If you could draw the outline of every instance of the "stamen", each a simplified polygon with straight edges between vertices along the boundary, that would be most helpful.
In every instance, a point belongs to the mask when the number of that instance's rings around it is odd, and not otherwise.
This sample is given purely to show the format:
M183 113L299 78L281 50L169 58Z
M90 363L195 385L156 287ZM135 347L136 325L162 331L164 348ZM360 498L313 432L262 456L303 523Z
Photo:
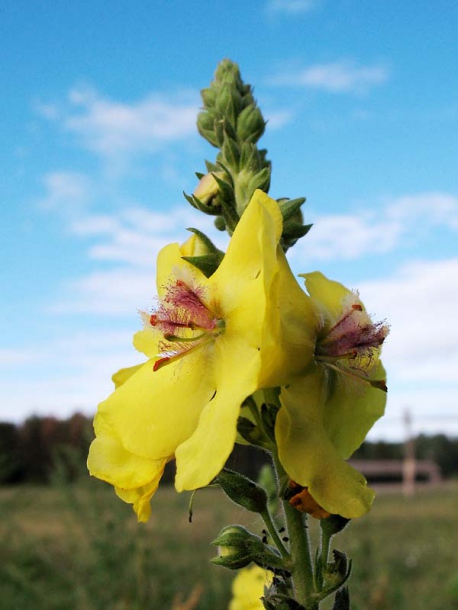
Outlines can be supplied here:
M324 337L318 339L315 355L316 361L329 368L359 381L367 383L373 387L386 392L387 388L385 380L371 379L368 374L376 367L381 346L389 331L388 326L383 322L373 323L361 304L357 302L347 302L342 305L342 315L332 327L326 333ZM345 364L344 360L353 361ZM354 294L352 299L356 298Z
M387 392L386 380L381 379L372 379L367 376L362 370L358 370L350 369L346 367L340 366L328 362L323 364L324 365L340 373L342 373L356 380L365 382L373 387L381 390Z
M182 279L177 279L168 286L158 308L145 321L162 333L163 337L160 358L154 363L153 370L157 371L168 363L173 362L212 341L225 330L225 322L214 314L203 302L205 295L203 287L190 287Z

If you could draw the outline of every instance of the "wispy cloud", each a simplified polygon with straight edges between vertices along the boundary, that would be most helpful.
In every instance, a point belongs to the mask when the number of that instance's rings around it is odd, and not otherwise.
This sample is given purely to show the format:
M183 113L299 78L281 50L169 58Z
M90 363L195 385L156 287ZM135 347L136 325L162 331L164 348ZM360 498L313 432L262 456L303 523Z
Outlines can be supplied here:
M334 62L314 64L306 67L287 68L271 76L268 80L268 84L295 87L301 87L326 91L332 93L362 93L367 91L372 87L384 84L389 79L389 70L387 66L382 64L360 65L352 59L343 59Z
M268 12L271 13L291 15L296 15L309 12L316 8L320 2L320 0L269 0L266 7Z
M122 154L153 152L160 150L165 144L182 140L195 134L195 123L199 105L198 93L191 91L182 92L175 96L167 96L156 93L152 93L134 102L120 102L104 96L94 89L86 87L79 87L71 90L65 103L59 105L45 104L37 105L37 109L45 118L59 122L63 129L74 134L82 146L104 157L112 157Z
M306 255L308 261L346 260L357 259L363 256L392 252L405 242L407 246L416 246L427 235L439 226L455 232L458 228L458 197L446 193L433 192L403 196L387 201L383 207L377 206L377 213L363 209L351 214L327 215L314 217L314 227L304 240L300 241L290 254L294 261Z
M173 242L183 243L190 235L184 227L192 227L200 229L210 236L216 245L225 250L227 239L226 235L215 231L211 218L195 213L186 203L171 209L168 213L156 212L139 206L122 210L111 215L87 214L71 221L68 225L68 230L81 238L89 240L87 248L87 256L94 261L101 261L110 265L110 269L97 269L82 277L69 279L63 287L61 293L52 306L52 312L67 315L78 313L102 314L109 317L132 313L138 309L151 307L156 292L155 283L155 267L157 254L162 247Z
M38 201L38 205L43 209L55 212L68 213L79 210L91 201L92 197L93 189L92 181L84 174L72 171L55 171L47 173L43 178L42 182L45 192L44 196Z

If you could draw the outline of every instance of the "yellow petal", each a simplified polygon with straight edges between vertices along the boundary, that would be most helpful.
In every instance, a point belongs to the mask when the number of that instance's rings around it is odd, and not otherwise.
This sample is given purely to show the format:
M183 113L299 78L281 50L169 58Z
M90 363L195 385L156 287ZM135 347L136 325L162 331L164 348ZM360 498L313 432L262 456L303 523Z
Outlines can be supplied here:
M141 368L142 364L138 365L122 369L121 369L111 377L116 388L122 385L131 376Z
M206 405L199 420L196 430L191 437L177 448L176 455L177 472L175 482L178 491L195 489L207 485L220 472L233 449L237 432L236 427L242 401L257 389L260 361L257 349L250 349L222 337L226 341L218 343L218 354L214 369L218 375L216 393Z
M324 414L324 423L327 433L341 456L348 459L365 439L368 432L374 424L384 413L387 397L387 393L371 386L363 381L353 380L342 374L336 373L333 377L334 386L331 394L325 405ZM386 373L380 361L376 368L371 371L371 378L378 379L386 379Z
M187 250L186 245L183 252L179 244L174 243L166 246L159 252L157 260L157 274L156 278L157 290L159 297L163 297L170 282L174 279L179 272L181 280L185 275L188 285L194 284L199 285L206 282L206 278L202 272L182 258Z
M154 328L150 326L146 326L144 329L135 333L133 339L133 345L138 351L144 354L149 358L153 358L157 357L160 351L159 342L160 344L161 337L160 333Z
M309 365L314 355L317 323L316 309L309 298L300 287L290 268L283 251L279 245L277 252L277 261L278 271L270 289L266 307L266 318L263 323L262 356L263 367L261 385L266 386L280 386L286 383L294 376L304 372Z
M305 279L306 289L311 298L316 302L322 312L325 316L326 321L336 321L342 316L342 302L347 296L353 294L351 291L338 282L329 279L320 272L315 272L299 275Z
M99 413L127 450L139 456L150 459L169 459L174 453L177 446L188 438L195 430L201 411L214 393L215 385L211 368L206 374L202 374L206 363L206 353L204 348L181 360L153 372L153 361L146 362L118 388L109 398L99 405Z
M91 475L124 489L133 489L150 484L155 481L159 482L166 460L152 460L136 455L125 449L119 439L109 427L103 421L101 417L97 415L96 424L97 436L91 444L88 459L88 468Z
M282 217L277 203L261 191L256 190L252 198L236 228L228 247L227 252L217 271L208 279L209 285L217 285L218 299L225 314L229 314L234 311L241 312L245 309L254 310L253 304L257 303L256 298L264 293L277 270L276 249L282 230ZM263 301L257 304L262 311Z
M152 497L157 490L162 473L162 471L159 476L148 485L133 489L126 490L116 487L115 488L116 494L124 501L133 505L133 508L137 515L139 522L147 522L151 515L151 506L150 502Z
M331 440L324 426L323 415L326 405L326 389L320 374L310 374L299 379L288 388L283 388L280 396L282 406L277 416L276 427L276 436L280 460L290 478L304 487L308 487L309 491L318 504L327 511L348 518L360 517L368 511L375 495L366 485L365 478L342 459Z

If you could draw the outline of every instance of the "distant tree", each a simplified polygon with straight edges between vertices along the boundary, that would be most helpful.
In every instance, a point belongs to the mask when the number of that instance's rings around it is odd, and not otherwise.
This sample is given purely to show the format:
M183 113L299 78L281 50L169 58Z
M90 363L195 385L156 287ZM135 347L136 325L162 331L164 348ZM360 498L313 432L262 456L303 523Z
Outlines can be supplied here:
M23 475L23 466L21 456L18 429L14 424L10 423L0 422L0 484L6 484L15 483L19 481Z

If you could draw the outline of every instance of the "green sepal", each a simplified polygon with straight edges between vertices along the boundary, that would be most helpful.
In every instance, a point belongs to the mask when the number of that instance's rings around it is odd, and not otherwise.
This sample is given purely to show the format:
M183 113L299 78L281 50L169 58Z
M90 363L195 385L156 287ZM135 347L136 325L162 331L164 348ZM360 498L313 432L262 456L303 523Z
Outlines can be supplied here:
M254 535L241 525L231 525L224 528L217 537L211 544L220 548L220 556L210 559L211 563L225 567L229 569L239 569L253 562L264 569L281 570L287 569L285 562L276 550L272 547L264 544L259 536Z
M309 231L313 225L312 224L306 225L300 224L294 221L290 221L283 224L283 237L287 239L291 239L292 238L296 240L306 235Z
M205 160L205 164L207 169L207 172L210 173L216 172L220 170L220 166L212 162Z
M214 108L216 101L216 92L213 88L209 87L209 88L202 89L200 92L204 105L205 109Z
M217 477L215 481L219 484L227 496L235 503L252 512L261 513L266 511L268 499L266 491L259 485L247 477L241 474L228 469L223 469Z
M222 215L224 219L226 224L226 228L230 235L233 233L238 223L240 218L232 203L228 203L226 200L222 199L221 202L222 211Z
M210 204L204 202L199 199L194 195L187 195L183 190L183 194L185 198L193 207L210 216L218 216L221 212L221 207L218 196L213 197Z
M267 598L262 598L263 603L266 610L306 610L306 608L294 599L281 595L274 595Z
M234 139L226 135L221 150L222 156L229 167L230 166L236 173L239 169L240 155L240 151L239 147Z
M226 223L223 217L221 216L217 216L214 220L214 226L220 231L225 231L226 229Z
M212 175L216 181L220 190L219 199L226 200L233 200L234 196L234 192L233 185L227 181L218 176L216 172L214 174L212 171ZM221 164L220 165L221 167L225 167ZM227 172L228 176L231 175Z
M283 199L277 200L279 204L280 210L282 214L284 222L290 219L300 212L301 207L306 200L303 196L302 198L290 199Z
M333 514L328 517L320 520L320 526L323 531L324 535L329 539L334 535L338 533L343 530L350 521L350 519L345 518L339 515Z
M191 232L197 236L207 250L209 254L216 254L220 256L222 261L225 253L218 249L208 237L202 232L196 228L188 227L187 230Z
M246 441L250 444L261 447L265 449L269 449L271 447L271 443L266 441L266 439L263 434L260 430L258 426L249 419L241 416L239 416L237 423L237 431L240 436Z
M249 183L249 187L250 193L253 193L257 188L267 193L270 187L271 169L270 165L265 167L258 172L250 179Z
M273 442L275 442L275 425L276 417L278 410L277 406L268 405L264 403L261 407L260 412L263 428L266 433Z
M188 262L201 271L207 278L211 276L218 268L223 258L215 254L207 254L209 255L195 256L186 256L180 257L184 260Z
M333 550L334 562L326 564L326 566L320 565L321 563L317 557L316 563L316 576L320 579L316 582L324 582L324 585L319 593L315 594L318 600L322 600L339 589L348 579L350 577L352 566L351 560L348 561L345 553L335 550Z
M331 610L350 610L351 606L350 605L350 598L349 591L347 587L343 587L343 588L337 591L335 597L334 603Z
M239 114L237 122L237 136L240 141L246 141L254 143L258 141L263 134L265 130L266 123L260 110L257 106L247 105Z

